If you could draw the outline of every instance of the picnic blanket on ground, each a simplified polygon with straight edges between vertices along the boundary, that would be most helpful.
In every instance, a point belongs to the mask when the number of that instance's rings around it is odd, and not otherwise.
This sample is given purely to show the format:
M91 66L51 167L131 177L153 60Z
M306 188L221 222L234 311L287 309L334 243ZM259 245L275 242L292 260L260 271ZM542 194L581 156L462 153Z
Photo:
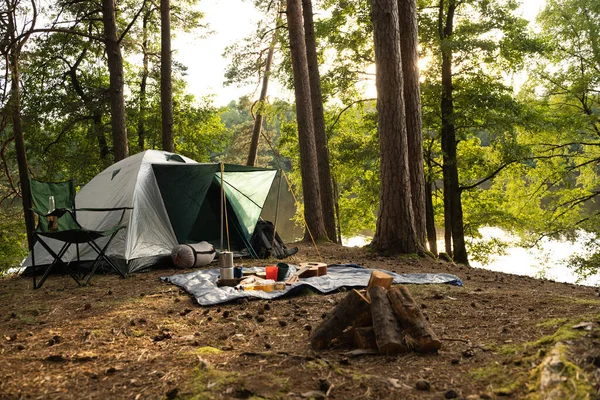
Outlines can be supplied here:
M219 304L241 298L251 297L265 299L272 299L284 296L289 296L297 293L307 286L313 288L322 293L329 293L341 288L367 287L372 270L355 264L328 265L328 275L303 279L287 287L282 291L265 292L261 291L239 291L232 287L218 287L216 283L219 276L219 269L205 269L183 274L179 274L159 278L163 281L171 283L181 287L195 297L199 304L205 306ZM388 271L380 270L394 277L393 284L436 284L445 283L457 286L462 286L462 280L455 275L442 273L424 273L398 274ZM296 268L291 264L288 276L295 274Z

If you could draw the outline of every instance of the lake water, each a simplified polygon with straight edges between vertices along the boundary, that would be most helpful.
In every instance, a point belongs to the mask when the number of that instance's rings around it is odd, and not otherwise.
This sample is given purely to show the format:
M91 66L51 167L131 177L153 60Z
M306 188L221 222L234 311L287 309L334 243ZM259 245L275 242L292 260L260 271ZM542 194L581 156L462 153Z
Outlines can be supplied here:
M571 256L576 254L583 255L588 254L584 244L587 235L581 234L578 240L573 243L561 240L547 239L541 241L539 248L528 249L516 246L507 248L505 255L493 257L488 263L484 264L474 261L469 261L472 267L507 273L543 278L561 282L574 283L593 286L600 286L600 273L581 281L575 273L565 265L565 261ZM486 238L496 238L507 241L517 241L501 229L492 227L480 228L480 233ZM343 239L343 245L351 247L368 245L372 237L362 236ZM444 249L444 240L438 242L438 249Z

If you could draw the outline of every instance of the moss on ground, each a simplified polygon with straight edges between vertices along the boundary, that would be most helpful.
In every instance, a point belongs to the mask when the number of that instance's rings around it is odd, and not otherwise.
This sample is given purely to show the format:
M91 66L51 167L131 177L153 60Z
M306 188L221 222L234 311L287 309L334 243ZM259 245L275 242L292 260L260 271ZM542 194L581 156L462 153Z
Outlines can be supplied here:
M221 350L214 347L208 346L203 346L205 347L201 347L196 350L196 354L201 355L205 355L218 354L222 352Z
M519 371L516 375L514 372L515 371L514 366L510 365L493 364L492 365L470 371L470 374L474 380L480 381L488 383L488 387L491 392L497 395L504 396L509 396L514 393L527 382L527 373Z
M261 399L267 398L272 399L280 399L285 398L290 389L288 381L289 377L275 375L275 374L263 371L246 375L235 372L224 371L212 368L203 368L201 367L196 370L191 390L194 394L190 397L185 397L195 400L213 399L217 397L236 398Z
M595 391L586 374L581 368L569 360L568 347L561 343L557 343L554 348L559 352L562 368L559 374L563 380L554 387L549 389L553 394L553 398L575 399L582 400L591 398L591 394ZM529 393L526 399L533 400L538 400L546 397L548 393L544 394L539 392L541 384L541 379L544 363L540 362L538 366L530 371L529 378L528 389Z
M486 349L508 356L518 357L503 364L496 364L472 370L470 373L474 380L489 383L489 389L495 394L501 396L509 396L520 390L525 389L528 399L535 400L540 399L538 391L540 384L541 366L544 358L553 346L566 341L578 339L586 335L586 331L582 329L573 329L574 325L583 321L600 320L600 315L586 315L574 319L562 318L553 318L541 322L536 326L546 328L557 328L554 332L535 341L524 343L519 345L511 344L500 346L493 344L485 345ZM564 346L562 361L564 367L562 374L566 380L560 384L561 398L576 399L584 399L589 398L594 389L582 370L568 359L568 349ZM532 365L538 365L533 370L528 369Z

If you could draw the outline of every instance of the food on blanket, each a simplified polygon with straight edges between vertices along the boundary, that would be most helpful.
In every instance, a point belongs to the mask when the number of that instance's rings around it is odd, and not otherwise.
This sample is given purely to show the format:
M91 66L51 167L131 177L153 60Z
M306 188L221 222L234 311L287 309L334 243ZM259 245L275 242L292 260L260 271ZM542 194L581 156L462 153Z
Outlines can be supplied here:
M240 285L240 290L245 291L257 290L262 291L268 292L285 290L286 286L285 283L271 282L273 283L257 283L244 285Z

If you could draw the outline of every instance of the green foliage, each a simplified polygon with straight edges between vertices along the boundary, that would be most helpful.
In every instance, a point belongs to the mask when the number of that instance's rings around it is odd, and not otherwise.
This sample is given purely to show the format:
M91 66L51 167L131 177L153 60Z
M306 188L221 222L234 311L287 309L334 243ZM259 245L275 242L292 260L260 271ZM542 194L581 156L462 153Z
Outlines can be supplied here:
M376 213L379 202L379 148L377 132L377 115L374 109L374 102L357 104L343 112L336 108L327 111L326 118L329 126L330 146L330 156L332 160L332 171L337 188L341 231L344 237L353 237L362 231L375 229Z
M17 201L17 204L4 206L0 207L0 275L10 268L18 267L27 254L27 236L25 232L22 211Z

